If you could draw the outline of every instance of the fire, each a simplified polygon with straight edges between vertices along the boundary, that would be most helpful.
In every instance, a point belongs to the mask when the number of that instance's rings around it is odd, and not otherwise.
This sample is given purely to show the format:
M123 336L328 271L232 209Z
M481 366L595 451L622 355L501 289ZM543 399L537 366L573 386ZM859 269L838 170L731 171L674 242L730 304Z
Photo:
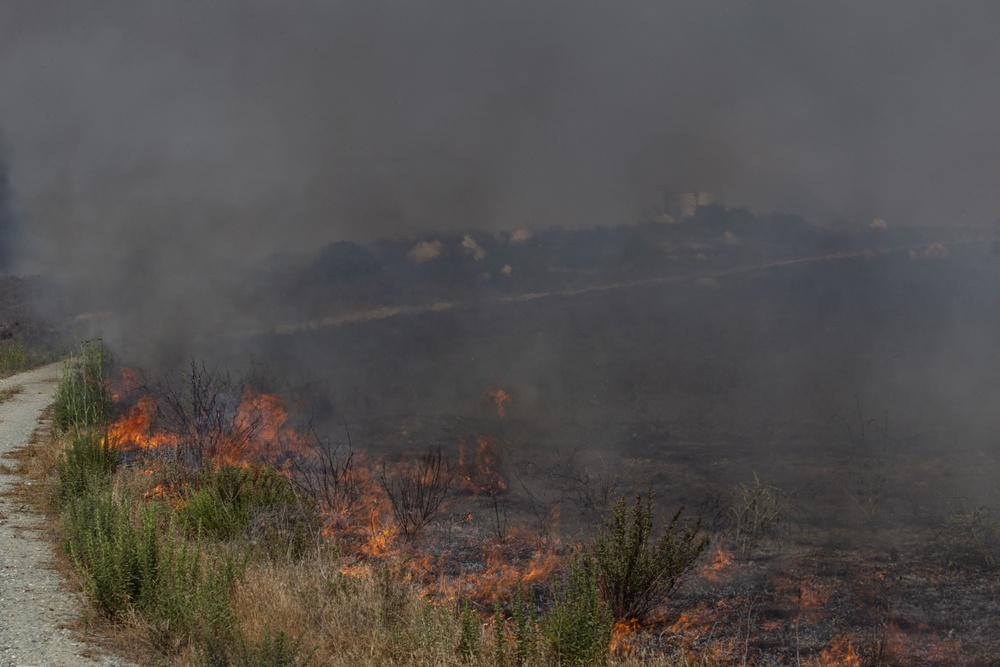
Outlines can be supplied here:
M861 660L848 636L839 636L832 639L829 646L813 659L806 662L809 667L861 667Z
M953 665L964 664L961 642L953 636L941 636L940 631L922 623L904 627L899 621L891 620L887 628L885 654L892 664L902 664L903 657L915 663L918 658L929 664Z
M145 394L140 397L137 404L130 409L126 415L109 427L109 437L121 446L130 446L148 450L166 446L175 447L178 442L178 437L174 434L152 431L152 424L157 410L156 401L151 395Z
M256 439L260 442L276 442L281 431L281 427L287 422L288 412L285 401L281 397L271 394L261 394L250 391L246 391L243 396L237 414L237 419L243 427L256 426L257 432Z
M810 622L815 622L824 617L826 613L824 608L832 594L832 590L827 586L817 582L802 581L797 590L797 595L793 598L799 608L797 619L804 620Z
M709 581L718 581L728 569L732 562L734 557L733 552L724 549L720 546L716 546L717 551L711 563L703 566L698 569L698 574L703 578Z
M470 599L487 604L496 598L509 599L515 592L519 585L523 587L547 579L565 563L564 559L553 549L539 549L525 560L509 546L494 544L480 557L486 561L486 569L479 572L469 572L450 577L435 578L427 575L436 567L425 564L417 576L426 580L425 592L432 597L449 600Z
M610 648L613 653L630 653L634 650L636 636L641 627L638 620L634 618L626 621L622 620L616 621L611 634Z
M679 615L676 620L667 627L668 631L690 641L696 640L708 633L715 624L717 619L717 612L709 607L706 603L702 602L695 607Z
M489 436L476 436L477 446L474 463L469 464L466 453L466 441L463 437L459 442L459 467L462 472L462 489L473 494L484 493L491 495L495 495L506 491L507 485L497 470L498 464L498 458L495 445L495 439Z
M109 382L109 387L113 401L120 401L122 398L139 390L143 384L143 378L139 373L128 367L122 367L118 372L116 377L112 378Z
M492 389L487 388L483 392L480 399L480 403L486 406L491 406L496 407L498 416L502 418L505 416L505 406L514 403L514 397L500 386Z
M247 391L242 397L233 422L235 435L231 437L223 433L215 433L211 437L215 442L212 462L217 465L227 463L239 465L254 460L268 460L274 449L273 445L280 441L285 449L302 449L296 445L303 440L290 429L284 427L288 417L288 411L284 399L278 396ZM144 393L139 396L136 404L121 418L109 427L109 436L121 446L150 450L165 447L177 448L181 443L182 435L157 428L156 421L158 410L157 400L152 394ZM123 369L120 387L126 387L130 381L128 369Z

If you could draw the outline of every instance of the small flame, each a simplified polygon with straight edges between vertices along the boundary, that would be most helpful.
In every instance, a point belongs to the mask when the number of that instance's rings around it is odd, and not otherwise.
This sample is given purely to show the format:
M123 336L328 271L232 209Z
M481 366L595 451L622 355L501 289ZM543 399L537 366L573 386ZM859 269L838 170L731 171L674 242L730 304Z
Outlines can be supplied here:
M734 558L733 552L724 549L720 546L716 546L716 554L711 563L699 568L698 573L701 577L709 581L718 581L729 568Z
M459 466L462 471L462 489L473 494L485 493L491 495L496 495L507 491L507 485L497 470L498 462L495 439L489 436L476 436L477 447L474 461L470 463L466 454L466 441L463 437L459 442Z
M861 667L861 661L849 637L839 636L832 639L828 648L824 650L812 660L805 663L810 667Z
M491 406L496 407L498 416L502 418L505 416L505 406L514 403L514 397L504 389L498 386L492 389L487 388L483 392L480 399L480 403L486 406Z
M610 648L613 653L629 653L634 652L636 636L641 627L638 619L634 618L627 620L620 620L616 622L613 628L610 644Z

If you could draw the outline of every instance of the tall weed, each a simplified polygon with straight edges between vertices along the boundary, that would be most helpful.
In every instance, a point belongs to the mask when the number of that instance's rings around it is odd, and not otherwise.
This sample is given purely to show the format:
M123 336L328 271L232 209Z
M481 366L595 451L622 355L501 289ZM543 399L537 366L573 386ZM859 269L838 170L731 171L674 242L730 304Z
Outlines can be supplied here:
M553 607L545 616L543 626L549 649L556 664L567 666L597 665L606 664L614 621L610 608L600 597L595 561L585 553L571 559L568 574L564 581L559 580L554 584Z
M54 424L63 432L80 431L107 424L112 414L113 402L106 385L106 379L111 366L111 354L105 348L101 339L81 342L80 354L71 356L64 364L62 380L58 386L53 411Z
M90 490L107 486L118 465L120 456L117 444L109 435L92 430L73 433L70 438L70 445L60 456L57 469L58 477L58 497L63 506L72 500L86 495Z

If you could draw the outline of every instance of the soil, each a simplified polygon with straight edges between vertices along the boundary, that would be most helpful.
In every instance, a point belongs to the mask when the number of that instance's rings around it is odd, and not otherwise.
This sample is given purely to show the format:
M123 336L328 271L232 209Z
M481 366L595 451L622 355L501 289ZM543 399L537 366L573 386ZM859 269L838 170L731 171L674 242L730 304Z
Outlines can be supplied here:
M120 666L131 664L115 657L96 654L94 648L80 641L75 628L79 626L83 607L79 596L69 590L66 579L53 566L54 554L45 518L10 493L19 480L9 465L0 466L0 666ZM52 364L0 380L0 397L5 397L0 406L0 457L7 458L15 451L28 445L34 433L47 427L41 416L52 402L61 371L60 364Z

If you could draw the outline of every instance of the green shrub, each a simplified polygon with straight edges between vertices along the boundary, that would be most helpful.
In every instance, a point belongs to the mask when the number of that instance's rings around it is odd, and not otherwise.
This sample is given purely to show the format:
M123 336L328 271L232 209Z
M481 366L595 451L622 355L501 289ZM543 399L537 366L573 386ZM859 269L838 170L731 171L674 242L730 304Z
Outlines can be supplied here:
M478 658L481 653L481 627L478 613L470 607L469 599L465 598L459 611L459 621L460 629L458 649L459 655L468 660Z
M134 525L129 502L106 487L95 489L68 502L64 520L67 550L83 579L85 592L97 609L107 617L114 618L132 610L141 612L149 623L154 636L165 643L174 636L195 637L207 634L219 636L229 631L235 622L229 599L230 586L240 574L240 566L233 558L220 558L206 561L199 546L176 541L173 525L164 530L160 512L155 505L143 505Z
M513 658L518 667L535 664L538 656L539 632L539 621L538 614L534 601L534 590L530 586L527 591L519 583L511 605L512 627L514 646Z
M117 444L108 434L100 434L96 431L73 432L69 446L61 455L58 464L58 494L61 505L73 499L86 495L92 489L108 485L111 477L118 465L120 456Z
M207 558L198 543L190 544L173 540L172 530L158 542L158 571L153 587L144 598L141 608L155 633L159 633L164 643L168 644L172 636L178 635L197 638L226 636L231 633L236 623L236 618L230 603L229 592L232 585L242 574L242 563L231 556Z
M82 576L84 591L98 610L107 617L118 616L150 595L158 574L159 554L155 511L147 508L141 515L139 529L132 526L128 501L117 497L108 486L91 488L81 495L70 497L65 507L64 522L67 551Z
M202 664L206 667L305 667L311 662L314 650L303 656L301 639L294 640L281 630L272 634L269 630L259 644L249 643L239 634L235 639L224 639L210 638L204 641L204 647L202 653Z
M972 503L964 499L947 502L947 515L936 522L929 544L932 552L950 566L972 565L992 570L1000 567L1000 519L991 507Z
M103 347L103 341L98 339L81 343L81 354L73 356L64 363L63 376L57 390L56 398L53 408L55 425L64 432L72 430L80 431L107 424L112 414L113 403L105 381L111 365L111 354Z
M554 585L553 608L544 616L543 627L549 650L557 664L568 666L606 664L614 621L610 609L603 601L599 590L595 563L591 557L585 554L572 558L565 583L558 580Z
M493 611L491 633L493 648L493 662L497 667L501 667L506 664L506 634L504 629L505 619L499 599L495 597Z
M43 357L35 353L22 342L8 340L0 343L0 376L5 377L37 366L44 361Z
M610 516L603 520L604 526L586 552L595 560L598 585L602 595L616 619L625 620L643 617L666 599L675 588L682 576L690 570L707 545L708 539L698 537L701 525L700 517L693 526L682 527L680 523L681 509L675 514L657 541L653 542L654 511L651 493L645 497L637 496L635 505L630 507L622 497L617 501Z
M204 469L201 487L187 495L186 503L179 511L179 517L188 535L201 534L223 540L232 540L238 537L246 538L269 555L301 555L316 538L318 531L318 517L312 508L302 503L289 480L270 466L262 465L244 467L226 464L215 470Z

